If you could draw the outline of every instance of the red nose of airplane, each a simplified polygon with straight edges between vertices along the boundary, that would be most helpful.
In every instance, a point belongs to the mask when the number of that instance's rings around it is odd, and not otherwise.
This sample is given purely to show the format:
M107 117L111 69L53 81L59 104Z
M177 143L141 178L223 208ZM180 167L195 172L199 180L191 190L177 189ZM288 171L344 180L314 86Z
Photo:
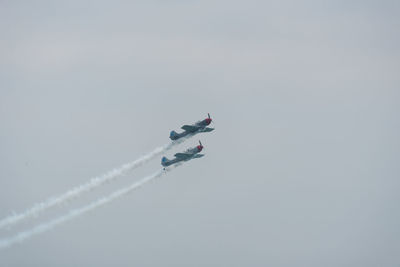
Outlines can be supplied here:
M201 145L199 145L197 146L198 152L201 152L203 148L203 146Z
M210 118L206 118L206 120L205 120L208 126L211 122L213 120Z

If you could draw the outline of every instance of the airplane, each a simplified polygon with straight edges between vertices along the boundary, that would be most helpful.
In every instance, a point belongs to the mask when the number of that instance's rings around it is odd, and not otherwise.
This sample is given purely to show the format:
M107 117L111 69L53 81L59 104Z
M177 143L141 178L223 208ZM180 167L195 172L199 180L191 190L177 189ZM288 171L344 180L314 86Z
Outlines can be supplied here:
M170 160L164 156L161 160L161 165L165 167L167 167L173 164L183 161L188 161L195 158L200 158L204 156L204 154L197 154L202 151L203 147L200 141L199 140L199 145L193 148L191 148L181 153L177 153L173 156L175 156L175 158Z
M208 118L205 119L201 121L199 121L192 125L185 125L180 128L184 130L184 132L180 133L173 131L170 132L170 139L172 140L176 140L181 138L190 134L196 134L202 132L210 132L214 130L214 128L205 127L208 126L212 121L211 117L210 119L210 115L208 112Z

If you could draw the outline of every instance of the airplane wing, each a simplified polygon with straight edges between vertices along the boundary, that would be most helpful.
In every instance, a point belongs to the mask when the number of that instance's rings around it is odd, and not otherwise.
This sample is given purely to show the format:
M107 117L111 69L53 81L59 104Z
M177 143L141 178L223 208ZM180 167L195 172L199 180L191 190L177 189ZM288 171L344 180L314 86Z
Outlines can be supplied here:
M210 132L214 130L214 128L205 127L205 128L200 131L202 132Z
M194 158L200 158L204 156L204 154L197 154L192 157Z
M197 131L200 127L191 125L185 125L180 128L182 129L189 132L193 132Z
M186 153L176 153L174 156L179 159L186 159L192 156L192 154Z

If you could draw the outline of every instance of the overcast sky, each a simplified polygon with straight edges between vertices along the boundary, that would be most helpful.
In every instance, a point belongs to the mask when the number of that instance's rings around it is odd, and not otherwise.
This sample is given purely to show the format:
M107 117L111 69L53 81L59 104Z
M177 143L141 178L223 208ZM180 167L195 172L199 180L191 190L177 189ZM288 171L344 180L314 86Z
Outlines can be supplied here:
M209 111L215 122L215 132L199 135L165 154L168 158L202 140L206 156L187 163L130 195L11 248L0 251L0 266L16 267L89 266L333 266L400 266L400 233L399 192L400 125L399 121L400 101L400 3L396 1L172 1L0 1L0 217L5 217L87 181L168 142L169 131L204 118ZM1 239L63 214L123 187L160 168L160 159L156 158L145 166L72 202L8 230L0 230Z

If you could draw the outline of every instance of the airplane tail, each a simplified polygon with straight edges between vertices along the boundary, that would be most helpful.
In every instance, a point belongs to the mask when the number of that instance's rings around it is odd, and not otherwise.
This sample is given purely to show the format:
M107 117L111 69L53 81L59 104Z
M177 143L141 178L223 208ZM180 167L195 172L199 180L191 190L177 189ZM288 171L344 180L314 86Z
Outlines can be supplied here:
M169 165L168 162L169 162L169 158L168 160L165 156L163 157L162 157L161 161L161 165L165 167Z
M178 139L178 133L174 131L171 131L170 134L170 138L171 140L175 140Z

